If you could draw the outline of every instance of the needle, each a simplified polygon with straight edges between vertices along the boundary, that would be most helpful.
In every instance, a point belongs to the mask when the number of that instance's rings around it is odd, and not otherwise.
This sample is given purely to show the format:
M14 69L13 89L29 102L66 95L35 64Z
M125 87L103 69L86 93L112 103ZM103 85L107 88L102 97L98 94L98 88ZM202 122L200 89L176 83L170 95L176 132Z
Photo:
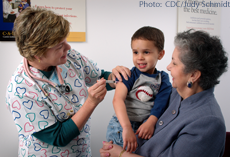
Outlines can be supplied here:
M106 80L106 83L116 83L117 81L110 80Z

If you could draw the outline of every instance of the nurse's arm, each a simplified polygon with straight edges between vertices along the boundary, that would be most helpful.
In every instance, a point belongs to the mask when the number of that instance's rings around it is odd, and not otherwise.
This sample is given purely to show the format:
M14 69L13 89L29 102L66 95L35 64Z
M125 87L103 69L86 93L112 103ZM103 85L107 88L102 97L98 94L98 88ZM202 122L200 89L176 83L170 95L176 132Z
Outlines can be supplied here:
M83 105L71 118L78 128L80 130L83 128L89 118L96 107L104 98L104 95L105 97L107 91L105 87L106 86L106 82L105 79L102 79L88 89L88 97L84 104Z

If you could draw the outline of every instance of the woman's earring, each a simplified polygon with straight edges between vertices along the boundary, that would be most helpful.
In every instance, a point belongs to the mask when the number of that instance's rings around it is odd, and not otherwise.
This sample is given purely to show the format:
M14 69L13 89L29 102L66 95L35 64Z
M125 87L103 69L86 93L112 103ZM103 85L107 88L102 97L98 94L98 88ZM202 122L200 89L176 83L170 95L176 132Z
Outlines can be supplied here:
M38 59L39 64L40 63L40 59Z
M187 87L190 88L192 87L193 83L190 81L187 82Z

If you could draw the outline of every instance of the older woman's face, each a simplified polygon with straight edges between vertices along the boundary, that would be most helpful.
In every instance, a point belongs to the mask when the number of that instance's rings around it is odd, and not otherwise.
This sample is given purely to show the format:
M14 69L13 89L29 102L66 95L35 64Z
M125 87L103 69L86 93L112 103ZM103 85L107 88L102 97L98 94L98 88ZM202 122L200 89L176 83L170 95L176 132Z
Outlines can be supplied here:
M171 63L167 66L167 71L168 69L171 73L172 79L172 86L178 90L182 91L183 89L187 88L187 83L189 80L189 74L185 74L183 70L184 70L184 65L179 58L179 54L180 54L179 50L176 48L175 48L173 53L172 55L172 59Z

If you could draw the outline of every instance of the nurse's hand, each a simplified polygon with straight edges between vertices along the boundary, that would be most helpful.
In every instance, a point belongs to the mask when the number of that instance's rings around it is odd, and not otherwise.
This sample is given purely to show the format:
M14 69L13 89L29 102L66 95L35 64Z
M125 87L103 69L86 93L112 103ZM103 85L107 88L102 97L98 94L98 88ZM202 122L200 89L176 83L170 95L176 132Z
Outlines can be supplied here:
M88 101L92 104L96 106L103 100L105 96L107 91L106 88L106 81L103 77L102 79L99 80L101 81L97 81L97 83L92 86L88 89Z
M106 83L105 79L102 78L102 79L88 89L88 97L84 104L82 106L75 114L72 118L71 118L78 128L79 130L83 130L82 129L91 115L98 104L103 100L105 95L106 95L107 90L106 89Z
M113 69L112 70L112 81L113 79L115 82L116 77L119 81L123 81L122 80L121 74L123 76L125 80L128 80L128 75L130 77L131 76L131 72L130 71L127 67L122 66L118 66Z

